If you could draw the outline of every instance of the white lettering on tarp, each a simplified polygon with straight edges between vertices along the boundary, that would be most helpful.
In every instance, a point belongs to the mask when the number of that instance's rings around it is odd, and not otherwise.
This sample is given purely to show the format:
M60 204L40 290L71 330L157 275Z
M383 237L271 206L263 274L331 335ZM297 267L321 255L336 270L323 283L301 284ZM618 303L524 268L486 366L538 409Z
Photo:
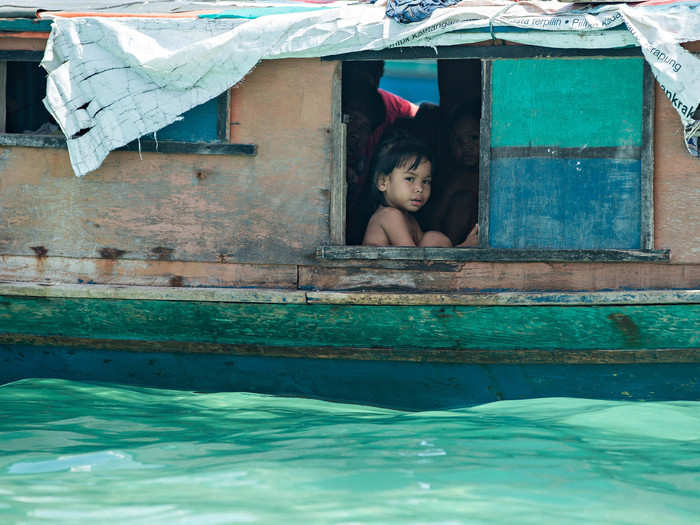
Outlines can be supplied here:
M666 63L670 64L674 72L678 73L683 66L674 58L668 55L661 50L651 45L649 45L647 49L650 55L656 58L660 62Z
M609 15L603 16L591 14L585 15L555 15L547 16L539 15L517 16L504 15L504 20L510 25L521 27L531 27L541 29L566 30L595 30L606 29L623 23L622 15L618 12Z
M684 137L688 151L693 155L698 156L698 135L700 131L700 121L697 115L700 104L700 60L682 47L679 43L691 40L691 35L697 35L700 30L700 18L693 15L694 5L686 4L671 4L663 7L655 6L637 6L633 8L627 5L621 5L619 9L629 30L640 44L644 56L660 86L679 115L684 128Z
M700 103L697 107L690 106L686 104L681 100L676 92L674 92L667 88L662 84L660 84L661 89L662 89L668 98L675 109L684 116L690 119L692 119L696 110L700 107Z
M424 37L428 35L445 29L459 22L469 21L466 19L458 20L452 19L448 19L435 24L430 25L406 37L400 39L387 47L390 48L394 48L399 47L407 43Z

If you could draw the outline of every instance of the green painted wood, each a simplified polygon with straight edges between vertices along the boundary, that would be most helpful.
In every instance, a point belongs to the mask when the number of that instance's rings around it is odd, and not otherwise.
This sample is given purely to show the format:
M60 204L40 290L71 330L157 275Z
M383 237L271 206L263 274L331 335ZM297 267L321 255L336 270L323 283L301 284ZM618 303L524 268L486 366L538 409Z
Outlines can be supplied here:
M244 304L201 302L12 297L3 295L0 299L0 333L124 340L162 341L198 341L211 343L254 344L277 346L327 346L409 348L520 349L663 349L700 347L700 305L590 306L541 306L525 307L503 306L386 306L307 304Z
M539 59L495 60L492 67L492 116L491 147L521 146L593 147L642 146L643 62L642 58L581 58L577 59Z

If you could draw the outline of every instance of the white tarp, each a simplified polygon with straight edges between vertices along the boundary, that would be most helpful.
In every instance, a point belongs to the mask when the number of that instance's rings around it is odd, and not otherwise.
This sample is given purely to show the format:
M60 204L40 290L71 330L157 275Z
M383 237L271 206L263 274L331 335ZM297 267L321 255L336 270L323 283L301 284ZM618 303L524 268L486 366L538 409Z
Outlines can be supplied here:
M226 19L55 17L42 65L48 72L46 105L66 135L72 165L76 175L81 176L98 168L109 152L175 121L186 111L218 95L243 78L260 59L320 56L401 46L433 46L484 41L483 33L461 32L465 29L488 28L494 38L506 38L511 41L553 47L602 48L626 46L637 43L628 31L610 29L624 24L616 4L579 11L573 4L481 0L462 2L454 7L437 10L423 22L400 24L385 17L383 6L334 4L330 8L296 14L272 15L250 20ZM502 26L513 26L534 31L501 33Z
M700 59L681 47L681 43L691 41L700 40L700 2L677 3L661 2L657 5L642 5L635 8L625 5L619 7L627 25L639 42L643 53L661 87L679 114L684 126L686 145L691 154L699 157L698 142L700 134L700 69ZM697 110L698 116L693 118Z

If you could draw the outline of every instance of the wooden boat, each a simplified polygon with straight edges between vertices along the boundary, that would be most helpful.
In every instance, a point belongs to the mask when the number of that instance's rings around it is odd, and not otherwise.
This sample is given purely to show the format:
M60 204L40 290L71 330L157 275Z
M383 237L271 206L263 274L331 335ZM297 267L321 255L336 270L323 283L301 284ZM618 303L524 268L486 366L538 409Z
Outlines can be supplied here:
M50 377L208 391L241 391L310 397L411 409L453 407L498 400L553 396L638 400L699 400L700 389L700 161L686 153L677 112L651 76L638 48L601 50L542 48L488 39L478 44L437 48L399 48L341 56L263 61L243 82L186 119L199 136L151 142L112 152L95 176L74 177L62 136L0 133L0 381ZM342 64L347 60L436 58L481 60L483 76L480 181L480 247L469 249L345 246L345 127L340 109ZM0 78L11 75L8 63L40 61L50 22L0 21ZM21 92L31 98L41 86L25 84ZM700 53L700 41L685 46Z

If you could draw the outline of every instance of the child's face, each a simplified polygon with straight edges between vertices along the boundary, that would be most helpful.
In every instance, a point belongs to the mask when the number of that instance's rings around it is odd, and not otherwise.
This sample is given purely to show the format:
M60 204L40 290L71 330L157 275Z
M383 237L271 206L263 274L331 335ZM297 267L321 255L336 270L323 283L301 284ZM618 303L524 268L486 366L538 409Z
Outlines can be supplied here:
M416 212L428 201L431 191L431 163L423 158L416 168L411 169L414 159L394 168L390 174L380 176L377 185L378 189L383 193L387 205L408 212Z

